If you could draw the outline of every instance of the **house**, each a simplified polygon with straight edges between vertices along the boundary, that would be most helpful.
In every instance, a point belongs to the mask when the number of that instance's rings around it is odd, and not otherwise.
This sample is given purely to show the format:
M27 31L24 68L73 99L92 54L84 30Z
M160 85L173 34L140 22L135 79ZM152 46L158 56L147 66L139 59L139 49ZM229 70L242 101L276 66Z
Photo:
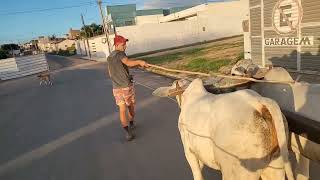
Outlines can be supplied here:
M23 44L22 46L25 51L28 50L37 50L38 46L37 48L38 40L32 40L28 42Z
M75 30L71 28L70 29L67 35L67 38L73 40L78 39L80 36L80 30Z
M40 36L38 39L38 46L39 50L43 51L44 52L51 52L58 51L60 49L66 49L66 45L67 47L71 47L70 42L72 41L74 44L74 40L71 40L61 44L60 46L59 44L67 39L63 38L57 38L51 39L50 37Z
M40 50L44 52L49 52L53 50L51 50L52 48L50 43L50 39L49 37L41 36L38 38L38 46Z
M145 10L137 10L136 13L136 24L138 25L154 23L160 23L160 18L164 16L164 9L149 9Z
M136 5L134 4L128 4L126 5L122 5L108 6L106 7L107 11L107 14L110 15L114 25L117 27L128 26L135 25L136 23L136 19L135 21L136 15Z
M137 10L136 5L137 4L128 4L126 5L121 5L107 6L107 13L111 18L115 27L131 26L138 25L154 23L160 23L160 21L161 17L165 16L185 10L190 8L193 6L187 7L175 7L168 9L151 9Z

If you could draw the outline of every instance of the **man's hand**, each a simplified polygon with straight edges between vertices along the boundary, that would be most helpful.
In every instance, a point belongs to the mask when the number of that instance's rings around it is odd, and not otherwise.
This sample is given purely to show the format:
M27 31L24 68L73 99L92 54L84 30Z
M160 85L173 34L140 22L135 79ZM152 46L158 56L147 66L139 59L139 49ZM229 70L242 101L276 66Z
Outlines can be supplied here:
M144 61L140 61L140 64L139 65L144 68L149 67L149 64L148 63Z

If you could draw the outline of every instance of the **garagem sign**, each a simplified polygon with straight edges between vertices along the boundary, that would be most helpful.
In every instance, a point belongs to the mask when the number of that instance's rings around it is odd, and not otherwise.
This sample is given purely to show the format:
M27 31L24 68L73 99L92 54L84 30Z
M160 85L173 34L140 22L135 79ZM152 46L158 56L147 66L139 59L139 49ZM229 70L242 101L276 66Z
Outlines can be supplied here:
M306 36L301 38L295 37L283 37L269 38L265 38L265 46L287 46L291 47L298 46L313 46L314 42L314 37L312 36Z
M303 16L303 10L298 0L278 0L273 10L273 14L272 18L273 22L273 27L276 32L281 35L289 35L297 33ZM302 46L313 46L314 42L314 36L304 36L300 38L298 37L280 37L264 38L264 45L274 47L285 46L289 47Z
M279 0L276 4L273 10L272 18L273 22L273 27L279 35L280 34L292 34L296 32L299 27L300 24L303 16L303 10L298 0Z

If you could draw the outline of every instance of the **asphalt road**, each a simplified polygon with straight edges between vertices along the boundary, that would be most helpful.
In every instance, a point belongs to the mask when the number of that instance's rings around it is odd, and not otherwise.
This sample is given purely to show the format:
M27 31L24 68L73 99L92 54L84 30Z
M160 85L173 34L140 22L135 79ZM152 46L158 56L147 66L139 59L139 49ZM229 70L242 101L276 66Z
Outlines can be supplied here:
M52 87L40 87L37 79L33 76L0 83L0 90L0 180L114 180L144 180L149 179L158 180L192 180L191 172L185 158L177 126L179 108L174 100L166 98L152 97L152 89L172 83L171 79L138 70L132 70L136 81L137 101L137 138L132 142L126 142L119 121L117 109L113 99L111 82L105 75L105 64L87 63L88 61L72 58L67 58L55 56L48 56L50 67L55 71L53 75L54 83ZM204 171L205 179L221 179L221 173L207 168ZM311 174L315 174L316 170L312 170ZM79 66L74 65L84 64Z
M112 180L177 179L192 179L191 172L185 158L177 126L177 122L179 110L177 105L172 99L153 97L151 89L139 84L148 83L148 87L152 88L170 84L173 80L135 70L134 71L137 81L136 87L137 93L137 138L132 142L125 142L124 134L119 122L117 109L113 99L111 81L105 77L103 63L66 70L61 70L53 75L54 83L53 87L39 87L37 78L33 76L0 83L0 107L1 111L0 126L0 180L104 180L108 179ZM68 67L71 63L62 61L69 59L51 56L49 61L54 61L62 67ZM211 179L218 175L212 170L205 170L206 178Z
M49 67L51 71L73 66L81 64L88 62L88 60L83 60L85 59L78 58L74 56L68 57L59 56L55 55L46 54L47 62L48 60Z

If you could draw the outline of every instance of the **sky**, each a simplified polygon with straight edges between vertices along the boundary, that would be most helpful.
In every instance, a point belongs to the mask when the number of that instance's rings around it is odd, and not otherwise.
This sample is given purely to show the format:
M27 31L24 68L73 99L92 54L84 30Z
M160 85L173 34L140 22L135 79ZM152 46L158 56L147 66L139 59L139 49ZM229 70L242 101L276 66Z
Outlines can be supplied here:
M101 24L101 19L97 5L95 0L14 0L16 1L8 0L0 0L0 44L9 43L23 43L42 35L46 36L51 35L62 36L68 33L70 28L77 29L81 28L81 20L80 15L82 12L86 24L97 23ZM144 9L161 8L176 7L188 5L199 4L207 1L205 0L126 0L103 0L103 8L107 5L130 4L137 4L137 9Z

